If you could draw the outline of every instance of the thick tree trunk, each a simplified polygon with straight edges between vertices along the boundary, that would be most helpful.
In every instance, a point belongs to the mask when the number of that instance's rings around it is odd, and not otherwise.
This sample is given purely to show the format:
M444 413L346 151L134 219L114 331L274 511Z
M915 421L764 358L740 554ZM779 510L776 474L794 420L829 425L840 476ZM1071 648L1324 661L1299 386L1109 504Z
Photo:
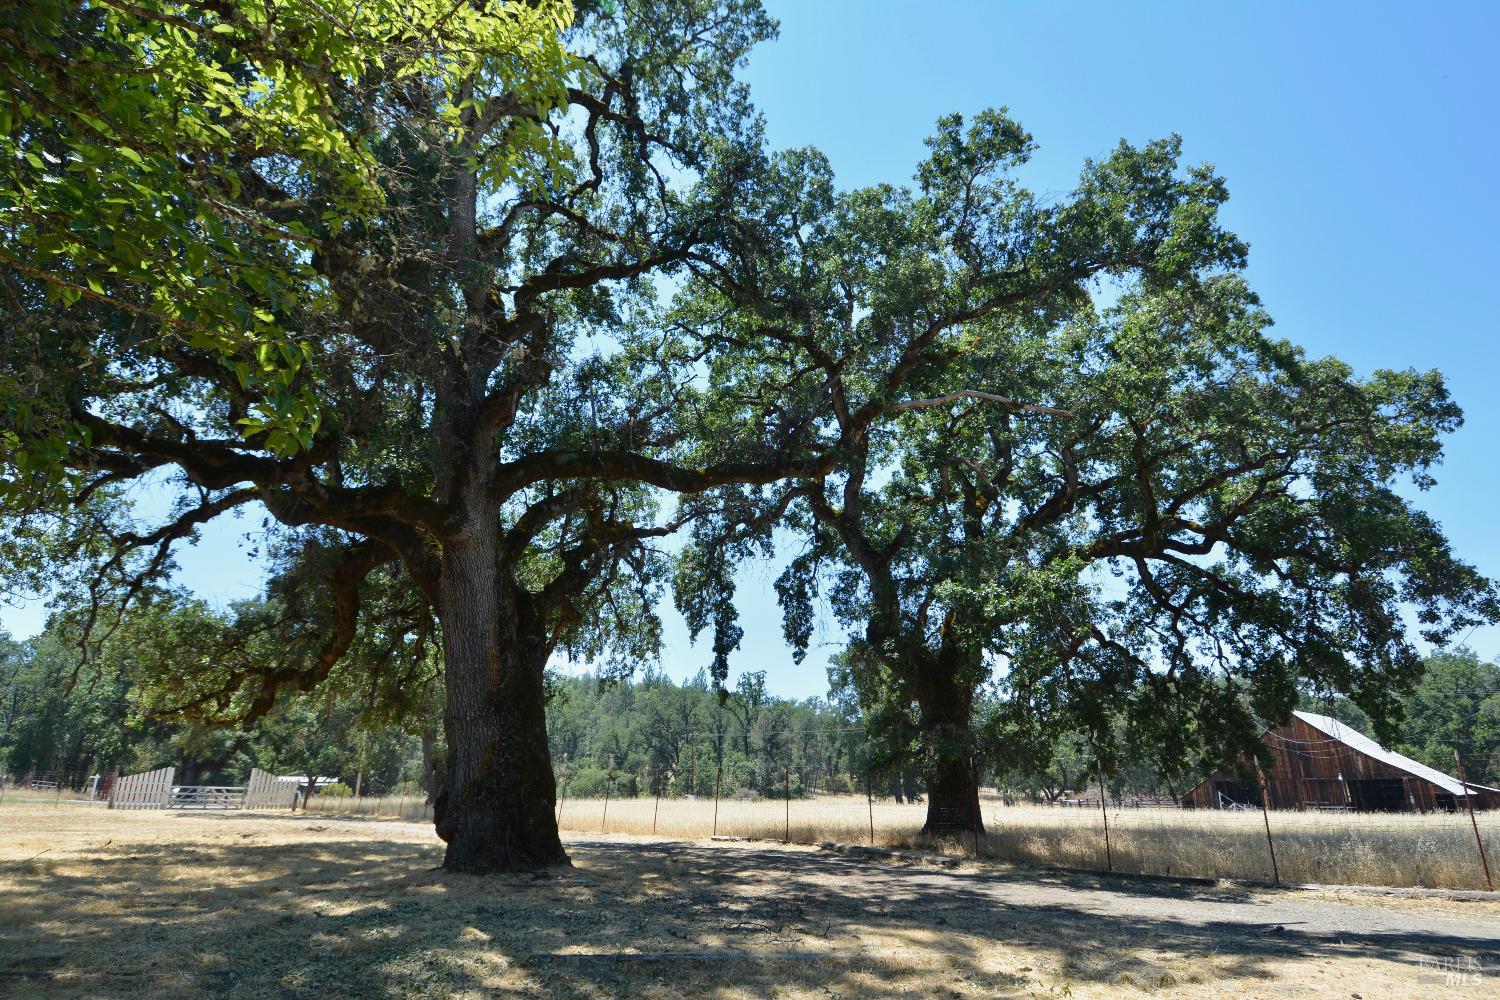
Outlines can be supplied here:
M964 834L984 831L978 795L978 784L967 760L950 759L936 760L929 765L927 779L928 803L927 818L922 832L933 835Z
M543 637L527 633L516 595L498 570L496 540L481 528L476 536L444 549L440 590L445 655L447 760L443 784L433 808L437 833L447 844L444 869L479 874L568 864L555 819L555 789L546 733L544 681L547 647Z
M924 774L927 786L927 818L922 832L931 835L966 834L983 831L976 775L973 764L974 743L971 728L973 689L955 677L956 671L946 664L934 664L926 671L917 693L924 750Z

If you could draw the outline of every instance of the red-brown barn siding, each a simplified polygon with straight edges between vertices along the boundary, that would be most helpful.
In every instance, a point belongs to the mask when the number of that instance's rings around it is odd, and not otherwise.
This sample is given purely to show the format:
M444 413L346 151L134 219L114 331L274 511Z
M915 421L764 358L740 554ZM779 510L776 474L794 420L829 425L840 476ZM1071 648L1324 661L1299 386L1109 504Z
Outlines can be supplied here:
M1437 784L1368 755L1335 739L1295 716L1288 724L1268 730L1260 739L1274 757L1274 765L1264 772L1268 806L1273 809L1342 808L1361 810L1424 811L1462 807L1462 801ZM1183 806L1217 809L1221 792L1233 801L1247 805L1259 805L1260 795L1255 769L1247 761L1218 770L1183 796ZM1500 791L1472 786L1476 808L1500 808Z

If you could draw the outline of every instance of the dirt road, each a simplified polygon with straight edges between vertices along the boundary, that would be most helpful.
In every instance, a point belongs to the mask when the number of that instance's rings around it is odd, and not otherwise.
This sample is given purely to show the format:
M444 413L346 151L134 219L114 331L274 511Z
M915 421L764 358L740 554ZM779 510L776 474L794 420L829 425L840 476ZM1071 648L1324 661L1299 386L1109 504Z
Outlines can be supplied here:
M632 850L654 851L678 863L723 864L783 872L792 879L822 885L832 880L847 901L863 899L867 910L881 913L905 904L927 915L978 905L1008 909L1018 917L1045 923L1051 914L1095 918L1105 923L1155 922L1181 926L1182 931L1211 927L1226 930L1241 924L1247 933L1351 940L1357 937L1383 948L1425 949L1438 944L1500 950L1500 920L1482 920L1422 911L1423 899L1396 901L1355 892L1249 891L1235 887L1215 888L1173 885L1138 879L969 867L959 871L934 870L929 865L873 862L826 853L789 853L786 849L717 844L707 847L670 843L659 848L631 846ZM579 840L579 848L604 855L619 850L617 842ZM1463 903L1448 911L1461 914Z
M1048 965L1076 994L1109 984L1142 986L1154 992L1181 985L1192 995L1261 994L1241 981L1258 980L1282 995L1414 996L1434 988L1463 987L1468 995L1500 995L1500 906L1358 895L1206 888L1025 870L940 869L918 864L879 862L820 852L735 845L627 844L604 840L578 842L573 850L593 865L606 859L655 857L660 868L693 868L712 883L760 886L749 904L741 893L699 892L683 900L684 908L704 923L741 928L757 947L767 947L789 932L878 956L885 947L899 958L903 939L925 931L951 934L946 950L959 969L989 946L1050 954ZM1362 976L1357 968L1385 969Z

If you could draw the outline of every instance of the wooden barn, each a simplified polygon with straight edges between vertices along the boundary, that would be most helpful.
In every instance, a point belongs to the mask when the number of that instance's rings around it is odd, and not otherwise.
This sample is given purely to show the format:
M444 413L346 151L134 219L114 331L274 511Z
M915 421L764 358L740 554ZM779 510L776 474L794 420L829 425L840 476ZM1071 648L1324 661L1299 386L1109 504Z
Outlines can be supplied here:
M1470 783L1467 788L1457 779L1383 747L1352 728L1326 716L1296 711L1288 724L1268 729L1260 738L1275 757L1274 765L1263 773L1268 807L1275 809L1323 809L1369 811L1447 811L1464 808L1464 795L1472 796L1474 808L1500 808L1500 790ZM1182 797L1182 806L1193 808L1258 808L1262 800L1260 779L1252 765L1243 763L1216 771Z

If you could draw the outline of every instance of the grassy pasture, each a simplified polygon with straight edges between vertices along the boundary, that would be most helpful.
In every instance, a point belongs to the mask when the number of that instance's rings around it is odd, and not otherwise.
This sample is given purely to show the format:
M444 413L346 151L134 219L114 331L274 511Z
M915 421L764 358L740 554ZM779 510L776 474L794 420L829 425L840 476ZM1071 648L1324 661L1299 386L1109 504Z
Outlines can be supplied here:
M1369 814L1272 811L1270 821L1281 878L1288 882L1470 889L1485 888L1472 828L1466 814ZM716 824L713 800L622 798L604 799L565 799L561 807L562 830L577 834L616 833L698 839L712 834L813 844L825 841L869 843L872 812L875 844L973 853L972 841L940 845L927 844L918 836L926 806L877 801L871 809L863 796L824 796L790 802L720 800ZM1261 813L1156 809L1110 809L1109 820L1114 869L1124 872L1270 880L1273 875ZM1004 806L992 799L983 806L987 833L978 846L983 857L1029 865L1102 869L1107 866L1103 821L1098 809ZM420 799L327 799L314 799L313 812L422 820L429 815ZM1479 813L1478 822L1495 874L1500 878L1500 813Z

